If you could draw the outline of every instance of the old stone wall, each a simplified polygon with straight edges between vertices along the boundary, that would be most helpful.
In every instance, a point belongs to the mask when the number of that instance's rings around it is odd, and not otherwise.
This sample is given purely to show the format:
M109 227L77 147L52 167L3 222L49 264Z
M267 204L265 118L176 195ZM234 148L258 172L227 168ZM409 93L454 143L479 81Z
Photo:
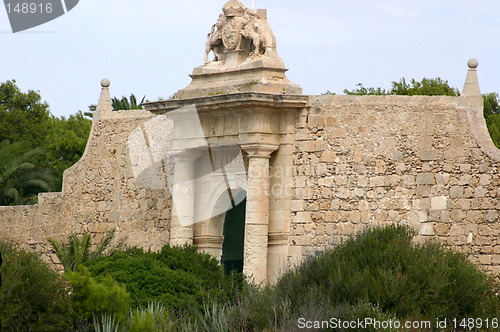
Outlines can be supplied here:
M393 223L409 224L418 231L420 240L427 237L438 238L453 248L471 255L471 259L496 274L500 274L500 175L500 150L495 149L484 139L485 129L480 102L464 97L350 96L312 96L309 110L304 110L297 123L294 156L293 212L290 230L290 262L294 263L307 255L339 243L350 235L370 225L383 225Z
M295 117L290 114L282 126L289 126L278 150L271 156L268 255L274 263L284 252L289 261L268 266L268 275L281 274L288 265L297 263L309 254L335 245L367 226L399 223L411 225L418 231L420 240L436 238L465 253L489 271L500 275L500 176L500 151L492 146L487 135L479 99L463 97L344 96L310 96L306 107ZM63 240L71 233L91 233L97 241L110 229L117 229L116 241L156 250L170 241L171 196L168 186L167 170L161 155L167 149L161 145L162 117L143 110L138 111L102 112L94 121L90 140L81 160L64 173L63 193L40 194L39 204L34 206L0 207L0 238L46 254L44 258L53 259L47 237Z
M156 190L137 182L138 178L133 175L129 153L130 145L130 133L142 127L146 121L154 117L151 113L143 111L121 111L119 112L106 112L100 115L99 120L94 121L90 140L82 159L64 173L63 193L40 194L38 205L31 206L0 207L0 239L13 242L24 248L46 253L45 258L53 258L47 238L53 238L57 240L64 240L72 233L91 233L97 242L109 229L116 229L115 241L147 248L158 249L169 240L169 227L171 198L165 184ZM149 148L135 144L137 148Z

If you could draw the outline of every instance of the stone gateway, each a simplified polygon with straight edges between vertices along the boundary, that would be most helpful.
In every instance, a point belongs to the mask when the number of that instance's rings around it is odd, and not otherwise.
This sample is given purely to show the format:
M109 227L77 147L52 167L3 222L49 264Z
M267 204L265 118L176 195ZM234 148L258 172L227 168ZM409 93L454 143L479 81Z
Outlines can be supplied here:
M72 233L90 233L98 240L110 229L117 229L117 241L154 250L166 244L192 244L218 258L227 270L242 270L258 283L275 282L282 273L316 251L334 246L365 227L395 223L411 225L418 231L418 240L439 239L454 249L468 254L472 260L493 274L500 275L500 151L492 143L485 125L477 74L478 61L471 60L461 97L401 96L304 96L300 87L288 80L284 63L277 53L275 37L268 23L266 10L248 10L240 1L230 0L207 36L204 65L193 69L191 84L177 92L171 100L146 103L143 110L112 111L108 79L101 82L102 90L85 152L80 161L65 171L62 192L40 194L38 205L0 207L0 237L29 249L44 252L46 258L56 260L46 238L62 240Z

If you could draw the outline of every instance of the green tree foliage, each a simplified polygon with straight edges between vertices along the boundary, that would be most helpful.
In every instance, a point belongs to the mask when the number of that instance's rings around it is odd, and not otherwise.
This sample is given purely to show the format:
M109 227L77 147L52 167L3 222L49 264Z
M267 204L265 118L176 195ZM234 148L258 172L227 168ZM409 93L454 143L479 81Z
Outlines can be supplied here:
M348 95L424 95L435 96L439 95L454 96L460 96L458 89L450 87L447 81L438 77L430 79L424 77L420 82L412 78L408 84L405 78L401 78L399 82L392 81L392 87L390 90L386 90L379 87L375 88L372 87L368 88L364 87L362 83L357 84L358 88L354 89L350 91L345 88L344 93Z
M130 308L130 296L124 287L119 284L111 276L103 276L98 282L93 278L85 267L81 266L78 271L72 272L68 272L66 276L72 288L71 296L73 303L73 318L76 325L81 325L85 322L91 322L93 315L100 316L103 314L114 315L121 321L125 319Z
M354 238L335 248L310 259L293 271L286 274L278 283L276 287L278 294L289 303L293 311L298 312L308 303L326 304L330 306L343 304L354 305L366 302L378 307L381 311L395 316L402 320L422 318L430 319L443 318L487 317L498 313L500 303L491 280L463 255L445 249L440 245L430 242L420 245L412 243L414 232L404 226L390 226L384 229L380 228L368 229Z
M91 121L80 112L67 118L63 117L59 118L52 116L49 110L49 106L46 102L42 102L40 94L30 89L27 93L22 92L16 84L16 80L0 83L0 141L8 140L14 143L22 142L33 149L42 148L45 152L36 156L32 163L39 168L52 168L59 179L54 190L61 190L63 171L79 160L84 151L91 127Z
M30 90L26 93L21 92L17 86L15 80L0 84L0 141L8 140L12 142L25 141L32 147L41 147L50 129L50 118L49 105L45 102L41 102L41 97L37 91Z
M368 88L364 87L362 83L359 83L355 85L359 88L354 89L350 91L346 89L343 92L347 95L386 95L390 94L389 92L384 89L380 88L381 87L375 88L372 87Z
M137 110L142 109L142 105L145 101L145 95L139 104L137 102L137 97L132 93L129 98L122 96L122 98L114 97L111 99L113 111L128 110ZM96 110L97 105L93 104L88 107L88 111L82 114L89 118L93 118L93 114Z
M64 170L70 167L80 159L85 149L90 133L92 122L84 117L83 113L80 111L75 114L68 117L63 117L59 118L55 117L51 118L50 130L47 134L44 140L44 145L47 152L44 159L44 164L49 166L57 172L61 177Z
M31 149L21 142L11 143L7 141L0 142L0 205L34 204L37 200L37 194L41 192L45 192L53 190L56 177L52 171L45 169L41 169L34 164L37 156L40 156L43 152L42 148Z
M84 264L92 260L102 256L104 252L111 242L115 234L115 229L107 232L105 236L96 247L96 249L92 250L92 244L90 234L85 234L80 237L75 234L70 235L68 239L68 243L63 242L59 242L53 239L48 239L54 250L59 260L63 266L65 272L76 271L80 265Z
M459 90L455 88L449 86L448 81L442 79L438 77L439 78L431 78L433 79L423 78L420 82L413 79L408 84L403 77L399 82L392 82L392 89L390 90L390 94L399 95L414 95L443 96L459 96L460 94Z
M54 271L35 254L21 251L6 243L0 242L0 252L3 261L0 270L1 279L0 290L0 331L67 331L71 329L72 325L71 319L72 309L69 291L60 275Z
M217 260L206 254L197 253L193 247L171 247L167 245L159 253L145 252L141 249L132 249L125 252L116 252L109 256L99 258L88 263L87 266L92 275L98 280L108 274L126 287L131 296L133 307L144 306L151 302L157 301L177 310L189 308L201 311L203 302L208 300L221 301L228 301L234 298L236 293L243 283L241 276L225 276Z
M484 115L489 132L493 142L500 149L500 117L499 94L492 92L494 93L483 94L484 108Z
M137 99L135 95L131 94L129 98L122 96L121 100L116 97L113 97L111 101L112 102L113 110L116 111L121 110L125 110L142 109L142 104L145 100L145 96L144 96L139 104L137 104Z

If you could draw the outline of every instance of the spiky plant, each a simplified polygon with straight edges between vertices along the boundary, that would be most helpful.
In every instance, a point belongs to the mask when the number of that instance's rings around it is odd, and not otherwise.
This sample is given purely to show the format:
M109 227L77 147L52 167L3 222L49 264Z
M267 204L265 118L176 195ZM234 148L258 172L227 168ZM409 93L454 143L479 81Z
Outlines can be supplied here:
M85 234L80 237L75 234L70 235L67 243L60 240L60 242L50 238L48 240L52 246L58 258L63 266L65 272L76 271L79 266L87 262L102 256L104 252L111 242L115 234L115 230L113 229L106 233L103 239L99 242L94 250L91 250L92 244L90 234Z

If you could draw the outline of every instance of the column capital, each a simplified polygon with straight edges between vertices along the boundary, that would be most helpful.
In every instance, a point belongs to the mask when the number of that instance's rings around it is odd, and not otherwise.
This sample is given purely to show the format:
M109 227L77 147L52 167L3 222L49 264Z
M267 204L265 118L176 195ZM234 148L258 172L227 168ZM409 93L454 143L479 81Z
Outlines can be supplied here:
M167 154L171 157L173 157L175 161L181 161L190 162L194 161L200 157L204 152L203 150L199 149L188 149L184 150L172 150L167 152Z
M241 146L242 150L243 150L248 153L249 157L266 158L270 158L270 155L279 148L279 145L260 143L250 143L248 144L242 144Z

